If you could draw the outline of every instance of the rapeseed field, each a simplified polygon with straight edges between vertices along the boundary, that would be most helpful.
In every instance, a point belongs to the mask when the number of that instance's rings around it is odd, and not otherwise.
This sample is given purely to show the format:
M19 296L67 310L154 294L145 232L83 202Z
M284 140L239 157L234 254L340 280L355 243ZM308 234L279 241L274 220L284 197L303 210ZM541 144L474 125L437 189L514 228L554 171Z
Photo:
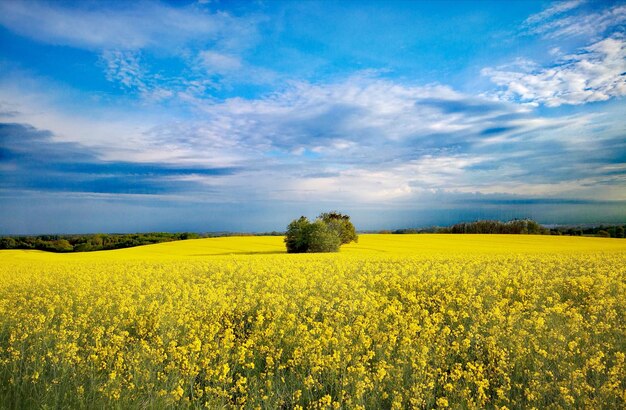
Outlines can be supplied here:
M626 408L626 240L571 237L484 235L361 235L358 244L345 245L339 254L286 254L281 237L237 237L182 241L122 250L71 254L52 254L34 251L0 251L0 407L13 409L50 408L315 408L322 409L481 408L515 409L574 408Z

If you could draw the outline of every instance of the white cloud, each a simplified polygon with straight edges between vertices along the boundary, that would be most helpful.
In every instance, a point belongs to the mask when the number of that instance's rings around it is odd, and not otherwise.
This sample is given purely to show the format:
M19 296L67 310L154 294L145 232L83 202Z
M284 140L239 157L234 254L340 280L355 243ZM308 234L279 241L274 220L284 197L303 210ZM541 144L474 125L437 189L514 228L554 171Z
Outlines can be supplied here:
M566 180L547 183L525 183L522 181L513 181L506 183L491 183L480 186L459 187L455 192L468 193L478 193L487 195L492 194L502 194L515 195L521 197L542 197L571 198L595 200L599 198L608 201L622 201L626 200L626 192L623 188L626 184L626 174L611 176L598 176L583 178L574 178ZM609 189L612 185L615 189Z
M532 25L543 22L555 16L560 15L566 12L576 8L585 2L584 0L571 0L569 1L562 1L554 3L551 6L539 13L532 15L525 20L524 25Z
M299 148L323 152L322 147L330 147L338 141L342 143L339 148L360 156L381 155L376 144L387 141L389 157L394 155L393 149L394 145L426 140L431 147L455 143L453 135L438 140L437 135L458 134L457 138L467 139L491 120L505 113L521 114L525 109L475 98L470 98L444 86L408 86L382 79L356 76L340 82L315 85L304 83L295 83L284 90L260 99L250 100L239 98L230 99L221 104L208 104L204 108L211 121L228 127L229 135L247 135L246 140L289 151Z
M177 48L192 40L217 41L229 46L243 46L255 36L254 26L243 20L224 13L211 13L200 7L190 6L182 8L176 8L154 2L139 2L117 3L117 7L101 3L96 9L89 3L78 3L78 7L67 7L58 2L24 1L1 1L0 6L0 24L20 34L49 44L66 45L94 50L118 49L123 50L135 50L149 47L168 48L178 52Z
M234 83L245 84L270 84L275 83L278 77L277 73L271 70L261 67L253 65L245 61L238 54L222 50L210 49L199 52L197 57L189 65L193 72L200 78L208 76L211 78L217 78L216 81L219 86L229 86Z
M565 56L553 66L544 68L513 71L506 68L484 68L481 73L502 88L498 94L501 99L526 103L541 104L551 107L559 106L564 104L577 105L597 101L605 101L609 99L626 95L626 42L622 36L615 36L597 42L583 49L578 53Z
M585 2L573 1L558 3L540 13L530 16L521 27L526 34L538 35L550 39L581 37L593 40L597 40L606 33L621 28L626 22L626 6L619 5L592 12L584 7L578 7Z
M279 200L294 199L304 201L319 198L331 198L338 201L348 201L353 200L362 203L379 203L394 202L441 189L455 190L458 186L462 186L463 175L468 167L480 163L487 158L477 157L464 154L436 156L428 155L405 163L388 166L377 167L377 169L355 168L337 172L326 176L317 176L305 177L289 180L286 189L277 193L275 199Z
M258 40L256 16L236 17L224 12L210 12L206 7L191 4L185 7L174 7L156 2L120 2L96 4L79 2L71 6L56 2L34 1L0 1L0 24L17 33L44 43L82 48L101 54L107 80L118 83L125 92L138 94L144 101L155 102L176 98L179 102L192 102L200 96L229 82L264 83L272 81L275 76L271 71L246 65L240 56ZM147 55L158 60L175 57L186 68L153 73L142 58ZM214 78L215 73L223 77L218 79Z
M212 81L198 78L167 77L163 75L150 72L149 67L141 60L141 52L137 51L107 50L102 53L101 58L105 66L105 75L107 80L117 84L126 92L138 94L144 102L156 103L177 97L184 101L181 95L192 97L204 94Z
M126 51L106 51L101 55L106 63L106 78L110 81L117 81L125 87L129 89L134 88L144 91L147 89L145 82L146 71L140 63L140 59L137 53Z
M200 52L199 57L200 64L210 73L226 73L241 69L242 63L239 57L232 55L225 54L210 50L207 50Z

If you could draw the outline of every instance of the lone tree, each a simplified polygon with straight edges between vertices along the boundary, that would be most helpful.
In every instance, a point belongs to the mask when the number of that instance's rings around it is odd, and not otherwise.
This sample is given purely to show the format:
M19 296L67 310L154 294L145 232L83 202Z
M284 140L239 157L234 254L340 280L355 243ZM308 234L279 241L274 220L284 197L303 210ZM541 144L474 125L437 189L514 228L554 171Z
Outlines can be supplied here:
M298 219L294 220L288 225L286 235L284 240L287 248L287 253L322 252L337 252L342 244L359 241L355 229L348 216L335 212L329 212L327 213L322 213L315 221L311 222L303 216Z

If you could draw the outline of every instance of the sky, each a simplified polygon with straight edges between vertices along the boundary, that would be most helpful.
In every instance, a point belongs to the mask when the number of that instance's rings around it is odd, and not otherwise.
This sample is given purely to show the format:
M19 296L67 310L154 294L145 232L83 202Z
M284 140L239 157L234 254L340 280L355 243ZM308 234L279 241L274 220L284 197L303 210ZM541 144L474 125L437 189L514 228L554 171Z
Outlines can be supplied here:
M34 1L0 0L0 234L174 231L224 231L259 232L284 229L292 219L334 210L349 214L358 230L369 230L432 226L481 219L532 218L544 224L625 223L626 213L626 1L438 1L434 2L324 1Z

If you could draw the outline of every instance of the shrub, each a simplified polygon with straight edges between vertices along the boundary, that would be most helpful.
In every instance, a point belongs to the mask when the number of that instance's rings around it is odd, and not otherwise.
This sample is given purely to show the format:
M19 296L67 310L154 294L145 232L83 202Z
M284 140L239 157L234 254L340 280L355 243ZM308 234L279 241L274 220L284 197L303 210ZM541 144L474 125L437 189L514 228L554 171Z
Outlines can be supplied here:
M335 212L328 213L322 213L314 222L310 222L306 217L302 216L298 219L294 220L288 225L284 241L286 245L287 253L322 252L338 252L340 245L358 240L355 229L348 216Z
M310 225L309 229L308 244L307 252L337 252L341 244L341 239L337 231L323 221L318 219Z

